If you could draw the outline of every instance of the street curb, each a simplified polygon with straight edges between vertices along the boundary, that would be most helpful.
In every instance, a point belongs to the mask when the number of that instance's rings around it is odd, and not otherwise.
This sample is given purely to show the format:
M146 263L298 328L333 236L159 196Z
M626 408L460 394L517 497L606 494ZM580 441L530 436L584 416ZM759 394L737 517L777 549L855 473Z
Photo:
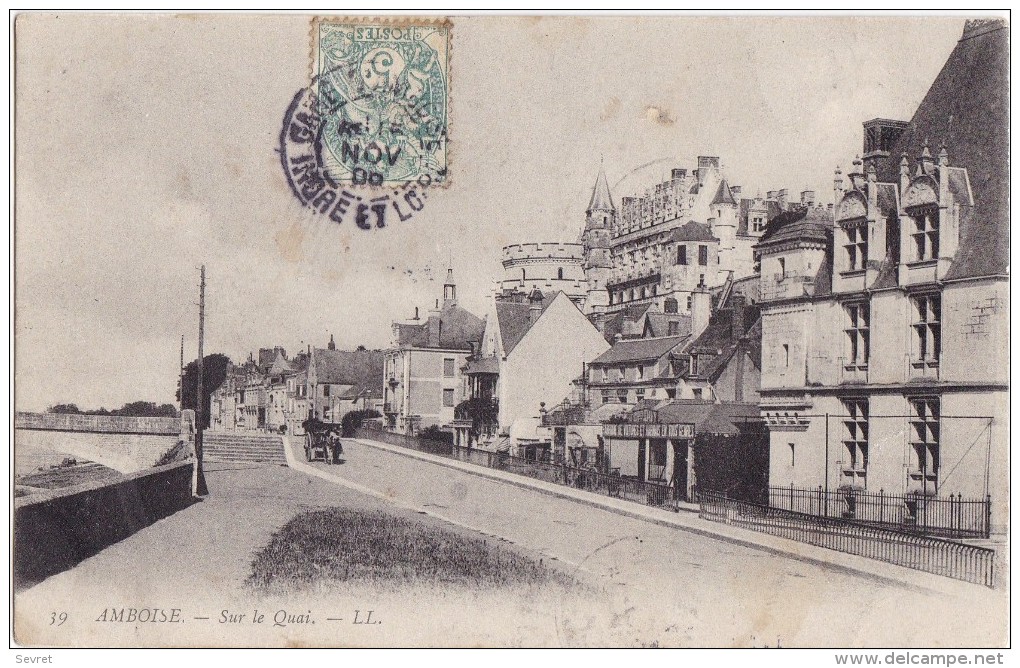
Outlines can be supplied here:
M955 595L973 595L977 592L995 592L992 589L854 555L840 553L820 547L733 527L725 531L706 520L696 519L712 526L694 526L666 517L656 517L649 511L658 510L639 506L632 509L597 496L556 485L488 469L456 460L370 440L358 438L352 440L366 446L450 468L474 475L573 501L632 518L765 552L807 563L856 575L887 585L893 585L928 592ZM727 531L743 533L748 536L733 535Z

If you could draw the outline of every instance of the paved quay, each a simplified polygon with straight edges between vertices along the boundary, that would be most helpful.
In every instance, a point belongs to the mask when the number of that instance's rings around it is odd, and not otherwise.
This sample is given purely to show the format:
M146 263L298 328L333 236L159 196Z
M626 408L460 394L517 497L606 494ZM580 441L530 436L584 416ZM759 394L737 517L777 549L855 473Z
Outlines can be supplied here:
M345 465L305 464L300 447L292 446L291 465L354 487L478 531L498 536L580 568L612 587L633 592L635 603L728 629L735 637L743 633L766 642L794 645L899 645L938 646L948 642L992 646L1006 643L1006 628L995 632L958 623L974 614L1007 616L1008 596L1003 592L702 520L692 513L673 513L373 441L346 439Z

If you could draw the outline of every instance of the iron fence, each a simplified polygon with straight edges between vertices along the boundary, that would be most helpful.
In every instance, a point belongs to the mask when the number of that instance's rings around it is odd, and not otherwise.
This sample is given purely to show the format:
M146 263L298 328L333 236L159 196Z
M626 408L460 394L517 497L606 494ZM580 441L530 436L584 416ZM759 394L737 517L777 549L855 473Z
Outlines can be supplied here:
M991 496L982 499L966 499L960 494L943 497L926 495L890 495L881 490L877 493L851 488L827 491L820 486L816 489L790 487L769 487L769 505L810 515L833 517L864 524L894 528L905 532L953 538L988 538L990 534Z
M646 505L678 510L679 499L672 486L642 481L622 476L617 472L605 473L590 469L573 467L568 465L513 456L508 453L462 447L436 441L429 441L390 432L361 428L355 433L357 437L448 457L460 461L472 464L616 498L620 498Z
M787 509L735 500L710 492L700 492L700 517L818 546L990 587L994 585L994 565L995 551L989 548L849 521L839 518L809 514Z

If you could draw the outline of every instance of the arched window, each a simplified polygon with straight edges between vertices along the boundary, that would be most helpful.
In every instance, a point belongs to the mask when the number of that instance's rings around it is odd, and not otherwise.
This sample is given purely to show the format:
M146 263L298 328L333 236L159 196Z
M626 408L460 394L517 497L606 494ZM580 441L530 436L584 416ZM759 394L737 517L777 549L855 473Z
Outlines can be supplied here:
M559 280L563 280L564 276L564 272L562 267L561 267L557 269L557 277Z
M521 280L523 283L526 279L526 269L522 268L521 271Z

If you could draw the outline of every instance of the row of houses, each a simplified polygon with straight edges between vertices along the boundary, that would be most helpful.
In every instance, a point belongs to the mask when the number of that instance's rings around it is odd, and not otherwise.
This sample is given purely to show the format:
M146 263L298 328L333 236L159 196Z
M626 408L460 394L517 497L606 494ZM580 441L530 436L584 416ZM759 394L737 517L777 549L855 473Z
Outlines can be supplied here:
M503 280L488 313L433 347L422 334L406 339L402 323L388 374L387 428L410 433L428 423L453 432L458 446L499 449L547 461L591 461L646 482L662 483L687 498L698 483L730 491L755 483L763 493L788 488L791 508L805 494L868 494L918 499L960 498L988 501L993 529L1004 528L1008 498L1008 122L1007 29L1000 21L968 21L960 41L910 120L874 119L863 123L863 151L846 172L835 170L832 205L820 205L810 196L760 207L766 219L752 245L754 275L696 282L679 305L674 295L651 289L647 298L596 311L566 293L525 284L523 264L548 244L529 244L528 256L511 257L524 289ZM713 226L693 220L677 228L669 261L686 267L712 250ZM603 173L599 174L589 211L611 235L624 235ZM431 332L458 321L451 277L443 303L422 327ZM698 472L696 451L701 441L729 464ZM434 357L417 372L414 357Z
M353 411L382 410L382 373L384 352L376 350L339 351L332 336L325 349L310 347L290 358L283 347L264 348L240 365L229 363L224 382L210 394L210 428L222 430L263 431L303 434L305 421L312 417L328 423L340 423L346 414Z

